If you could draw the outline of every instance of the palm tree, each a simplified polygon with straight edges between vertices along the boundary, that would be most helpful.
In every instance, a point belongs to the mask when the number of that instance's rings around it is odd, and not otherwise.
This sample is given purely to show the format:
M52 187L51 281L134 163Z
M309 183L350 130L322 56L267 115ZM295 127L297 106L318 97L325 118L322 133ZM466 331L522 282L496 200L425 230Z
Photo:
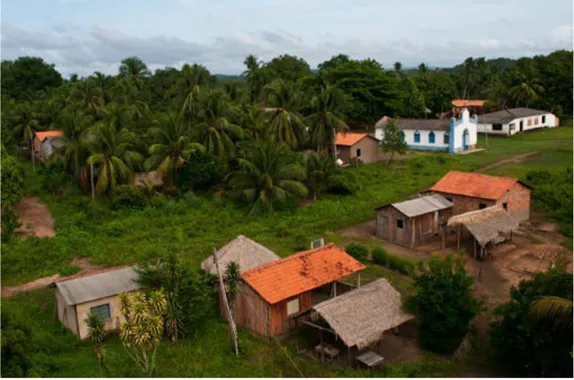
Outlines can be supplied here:
M176 100L181 106L181 111L187 121L189 128L194 121L195 121L198 110L198 100L200 89L208 86L211 80L211 76L208 70L202 65L193 64L195 65L183 64L181 71L181 76L176 82L174 87L169 91L167 96L176 93Z
M79 81L74 85L74 88L70 96L70 100L78 102L90 113L95 117L98 116L101 110L104 105L104 102L100 88L97 87L93 80L88 79Z
M139 119L143 119L150 114L149 106L147 101L143 99L143 93L135 87L125 82L119 81L112 90L115 99L115 103L123 105L130 114L134 121Z
M110 91L112 87L112 77L109 76L101 72L97 71L93 74L95 84L99 90L104 104L111 102Z
M295 148L303 143L305 133L303 120L298 111L302 96L298 84L279 79L265 86L263 90L266 104L265 110L270 113L268 132L270 136L275 138L278 142L282 142L286 144L291 148Z
M312 98L311 103L312 114L307 117L307 121L310 126L310 134L312 146L316 148L318 152L327 152L330 148L333 159L336 159L336 153L335 140L337 132L343 132L349 130L348 126L343 120L343 116L340 111L346 108L349 103L343 91L335 87L329 86L325 86L320 88L317 94Z
M396 76L399 77L402 75L402 66L401 62L398 61L394 63L394 71Z
M262 62L258 60L257 56L251 55L246 57L244 63L247 68L241 75L246 77L247 86L249 90L249 94L251 102L256 102L259 98L259 96L264 85L264 79L262 69Z
M61 124L64 135L57 138L64 142L64 145L58 150L63 154L67 167L73 171L78 176L80 176L81 167L84 167L86 152L84 145L83 133L93 124L93 118L79 109L66 109L61 119Z
M33 164L33 169L35 172L35 155L33 145L33 141L34 133L39 127L38 117L30 103L23 103L17 106L17 116L18 120L12 132L12 136L15 141L24 142L29 146L31 156Z
M96 358L100 372L100 375L103 376L103 369L105 368L104 361L104 353L102 349L102 346L105 335L105 324L102 318L97 315L90 313L85 320L86 326L88 327L90 340L92 341L93 348L93 352Z
M308 191L302 181L305 177L305 170L297 164L290 161L287 154L289 150L287 146L272 140L259 144L250 151L247 157L238 159L241 169L230 174L228 178L228 185L232 192L239 197L253 203L249 215L263 211L273 213L273 203L278 200L282 200L289 196L303 197L307 195Z
M132 168L143 159L142 155L134 150L134 135L124 128L120 127L117 119L110 117L92 127L86 134L85 143L91 155L87 158L87 163L99 165L99 173L97 183L95 189L98 193L106 192L110 198L113 197L113 191L119 181L130 182L133 176Z
M556 327L565 327L571 330L573 321L573 300L555 296L541 296L532 303L530 310L530 314L536 318L541 318L551 320Z
M242 124L246 130L248 135L252 140L259 141L263 140L267 136L266 124L267 122L265 112L257 105L254 104L247 106L243 113Z
M161 173L162 177L172 174L172 182L175 186L177 178L177 172L183 165L193 151L205 149L202 145L191 141L189 128L182 121L180 115L174 112L161 116L157 123L158 126L150 128L149 133L153 136L155 143L149 147L149 156L144 165L147 170L157 169Z
M541 94L543 94L545 91L538 79L531 77L527 74L523 72L519 72L520 83L513 87L508 90L509 94L515 101L517 106L520 104L525 104L526 107L533 102L539 99Z
M232 139L238 140L243 138L243 129L230 121L233 117L234 107L222 91L213 91L209 89L203 89L199 95L200 109L198 115L199 122L195 132L198 140L206 149L206 151L216 156L221 161L233 156L235 151L234 143Z
M306 179L305 183L311 194L314 203L319 196L320 196L322 191L329 185L330 180L337 170L335 163L329 156L325 156L314 152L308 152L304 158L306 173Z
M151 74L146 65L142 60L137 57L128 57L122 61L119 70L119 75L137 88L141 88L142 84L142 78L148 77Z

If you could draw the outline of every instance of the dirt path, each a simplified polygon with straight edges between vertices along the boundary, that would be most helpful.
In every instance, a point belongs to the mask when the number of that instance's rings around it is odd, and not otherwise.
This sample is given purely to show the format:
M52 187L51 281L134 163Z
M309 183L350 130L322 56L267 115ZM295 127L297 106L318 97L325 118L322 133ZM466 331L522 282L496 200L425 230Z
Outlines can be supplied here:
M540 153L539 151L535 151L523 154L514 156L494 163L475 170L475 172L483 172L490 169L501 166L509 164L514 164L522 162L527 160L531 157L536 155Z
M24 198L13 207L14 211L18 215L18 219L21 225L15 232L20 233L23 239L25 239L30 236L35 236L40 238L49 237L55 237L54 220L52 215L48 207L40 202L38 197L33 197L31 198Z
M122 268L128 265L124 265L115 267L110 267L104 268L103 266L99 265L90 264L88 258L76 258L70 263L79 267L81 270L76 274L69 276L62 276L59 274L55 274L51 276L40 278L27 283L9 287L2 287L1 292L1 297L3 298L12 296L21 293L23 293L47 287L57 281L61 281L85 276Z

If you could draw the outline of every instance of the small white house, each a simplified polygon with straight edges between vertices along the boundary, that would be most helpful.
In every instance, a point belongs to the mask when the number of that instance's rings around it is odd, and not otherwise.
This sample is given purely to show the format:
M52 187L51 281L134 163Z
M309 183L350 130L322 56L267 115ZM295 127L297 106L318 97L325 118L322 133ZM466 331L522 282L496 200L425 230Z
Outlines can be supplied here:
M410 149L445 151L455 153L476 149L477 139L477 122L476 118L471 118L467 109L463 109L460 119L395 119L395 125L402 130L404 138ZM384 140L384 130L389 119L388 117L384 117L375 124L375 137L380 140Z
M553 114L548 111L539 110L527 108L515 108L511 109L506 109L478 116L478 132L496 135L506 135L508 136L525 131L541 128L552 128L559 125L559 119Z

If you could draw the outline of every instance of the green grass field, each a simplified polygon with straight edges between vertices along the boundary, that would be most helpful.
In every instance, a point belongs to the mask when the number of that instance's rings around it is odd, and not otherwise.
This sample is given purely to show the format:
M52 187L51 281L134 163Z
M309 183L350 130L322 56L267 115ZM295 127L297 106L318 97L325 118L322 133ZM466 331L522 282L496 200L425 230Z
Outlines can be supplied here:
M27 168L26 195L38 195L49 207L55 217L57 237L50 239L14 240L2 247L2 286L16 284L67 270L73 256L88 257L95 264L116 265L136 262L146 257L163 255L170 246L181 249L190 265L197 266L215 248L242 233L284 256L307 247L311 239L321 236L334 237L333 230L374 218L373 208L381 204L395 201L428 187L450 170L474 170L515 155L536 151L541 153L523 162L493 168L487 173L523 177L531 168L572 168L572 127L564 127L554 130L540 131L510 138L489 138L489 150L467 155L426 154L399 161L387 168L384 164L370 165L346 170L346 175L353 176L360 189L354 196L327 196L313 204L291 211L279 211L268 217L246 217L246 206L236 204L229 199L206 196L185 196L179 201L169 201L160 206L137 211L109 211L103 201L94 211L88 196L70 192L62 196L46 195L42 189L42 178ZM193 337L188 337L176 346L163 342L158 355L156 376L169 377L195 376L224 377L287 377L376 376L399 377L433 376L448 377L467 372L470 366L481 366L470 359L456 360L428 355L419 363L388 365L380 373L370 373L321 364L318 360L296 353L293 340L280 343L285 350L279 348L278 343L241 331L242 356L233 357L226 325L216 315ZM39 348L35 356L41 376L62 377L98 377L99 373L89 342L80 343L58 323L53 314L53 292L47 289L2 300L2 305L30 323L35 335L34 341ZM117 337L108 337L105 346L111 377L140 376L123 350ZM368 282L384 275L403 295L409 292L411 279L377 265L369 264L361 279Z

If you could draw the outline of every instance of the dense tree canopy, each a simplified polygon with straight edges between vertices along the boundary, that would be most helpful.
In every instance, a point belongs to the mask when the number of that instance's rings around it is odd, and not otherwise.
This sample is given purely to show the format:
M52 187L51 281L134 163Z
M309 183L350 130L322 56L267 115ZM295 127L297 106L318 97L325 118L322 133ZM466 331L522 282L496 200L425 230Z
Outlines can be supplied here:
M53 64L46 63L42 58L25 56L19 58L14 61L2 61L1 69L2 83L2 94L20 100L26 100L32 93L52 87L57 87L61 85L63 81L61 74L55 69Z

